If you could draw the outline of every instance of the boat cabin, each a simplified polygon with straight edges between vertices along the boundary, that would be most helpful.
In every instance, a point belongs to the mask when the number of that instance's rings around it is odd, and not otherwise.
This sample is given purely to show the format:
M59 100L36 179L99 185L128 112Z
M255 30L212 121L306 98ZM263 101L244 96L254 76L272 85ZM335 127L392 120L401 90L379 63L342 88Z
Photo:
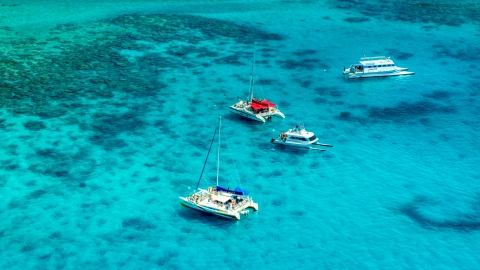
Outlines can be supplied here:
M362 71L365 69L373 70L382 69L394 69L395 65L393 61L388 57L382 56L379 56L375 57L364 57L360 59L359 64L354 64L356 71Z
M315 135L310 136L312 137L302 137L292 136L288 136L288 139L292 140L303 141L307 142L316 140L317 139Z
M309 143L317 140L317 138L314 134L313 132L309 132L305 130L304 126L301 124L299 125L298 125L294 128L287 131L288 132L282 133L280 134L280 138L284 141L288 139L290 141L295 141L301 143Z
M208 187L208 193L210 194L208 198L208 202L218 206L223 207L227 210L231 209L235 209L239 206L241 206L249 192L239 187L235 188L233 191L228 188L224 188L220 186L215 187Z

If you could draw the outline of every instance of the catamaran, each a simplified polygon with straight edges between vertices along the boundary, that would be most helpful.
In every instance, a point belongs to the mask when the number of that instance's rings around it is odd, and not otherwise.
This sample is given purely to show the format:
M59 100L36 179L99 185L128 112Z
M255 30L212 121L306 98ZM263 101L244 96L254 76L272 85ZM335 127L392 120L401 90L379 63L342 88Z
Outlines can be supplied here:
M294 128L290 129L286 132L282 132L277 139L273 138L271 139L271 143L283 145L309 149L314 150L324 151L326 150L314 146L334 147L332 145L328 144L319 143L317 138L313 132L306 131L303 124L299 124Z
M252 73L250 81L250 91L249 95L245 101L241 100L229 107L231 112L250 119L262 122L266 122L267 119L271 119L272 116L280 117L285 119L285 115L277 108L275 104L265 99L261 100L254 98L255 74L255 48L252 69Z
M194 192L190 195L186 197L180 197L180 203L185 206L204 212L226 218L240 220L242 215L248 215L249 211L247 208L253 208L253 210L258 211L258 206L249 195L247 191L240 187L238 187L233 190L219 186L218 184L220 165L220 142L221 120L220 116L219 122L214 134L201 174ZM217 179L216 187L209 187L205 190L198 187L200 183L217 131L218 129L218 140L217 163Z
M359 63L350 65L352 66L348 69L344 69L343 73L345 77L349 79L354 78L379 77L386 76L411 75L415 73L407 70L409 68L403 68L395 66L394 62L389 57L381 56L377 56L375 57L364 57L360 59Z

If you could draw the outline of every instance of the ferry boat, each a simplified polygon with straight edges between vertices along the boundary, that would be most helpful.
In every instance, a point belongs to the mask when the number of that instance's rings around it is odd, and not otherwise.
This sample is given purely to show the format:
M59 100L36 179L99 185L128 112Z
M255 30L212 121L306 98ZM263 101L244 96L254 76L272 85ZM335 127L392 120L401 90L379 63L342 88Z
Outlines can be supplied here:
M286 132L282 132L277 139L273 138L271 139L271 143L283 145L309 149L314 150L325 151L325 149L318 148L314 146L320 146L333 147L332 145L328 144L319 143L317 138L313 132L306 131L303 124L299 124L294 128L290 129Z
M221 119L220 118L211 143L205 162L203 169L194 192L186 197L179 197L181 205L200 211L225 218L240 220L242 215L248 215L249 211L247 208L253 208L253 210L258 211L258 206L249 195L247 191L240 187L238 187L233 190L219 186L218 183L220 163L220 141ZM218 143L217 166L217 183L215 187L208 187L208 189L204 189L198 188L214 141L218 129Z
M376 57L364 57L360 59L359 63L350 65L352 66L348 69L344 69L343 73L346 78L350 79L355 78L378 77L389 76L408 75L412 75L415 73L407 70L409 68L403 68L395 66L394 62L389 57L381 56Z
M254 57L252 67L252 73L250 83L250 92L248 97L245 101L241 100L229 107L231 112L250 119L253 120L263 122L265 123L267 119L268 121L273 116L285 118L285 115L277 108L275 104L265 99L261 100L254 98L255 74L255 48L254 53Z

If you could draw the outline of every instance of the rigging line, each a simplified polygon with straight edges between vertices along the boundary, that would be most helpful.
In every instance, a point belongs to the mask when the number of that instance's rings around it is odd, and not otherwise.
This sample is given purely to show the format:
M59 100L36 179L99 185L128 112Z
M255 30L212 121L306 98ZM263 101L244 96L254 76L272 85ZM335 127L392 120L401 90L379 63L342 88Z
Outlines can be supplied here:
M258 78L257 83L263 94L263 98L266 98L266 90L265 92L262 82L261 84L261 79L259 79Z
M198 189L198 187L202 178L202 177L206 164L207 163L210 152L213 145L213 144L216 134L218 127L217 125L217 129L216 127L215 132L212 139L206 159L204 163L204 166L203 166L201 174L196 187L195 189Z
M227 139L225 139L227 146L228 152L229 152L232 163L233 163L237 178L240 185L240 189L241 188L243 189L240 178L239 179L238 171L236 167L236 164L234 159L233 158L229 145L230 145Z
M256 49L256 41L254 44L254 52L252 66L251 80L250 87L250 92L248 102L251 102L254 97L254 91L255 77L254 79L255 73L255 67Z
M264 100L266 97L266 92L263 87L261 80L262 79L259 79L255 81L259 86L259 87L262 92ZM254 59L254 65L256 65L256 45L257 43L255 42ZM253 73L254 70L252 66L252 76L259 77L259 76L256 76L255 73ZM260 73L260 77L266 78L261 74ZM252 87L253 89L253 84Z
M220 153L221 143L220 139L221 135L221 116L219 117L218 132L219 136L218 137L218 145L217 162L217 170L216 183L217 188L218 186L219 171L220 167Z
M251 94L251 88L249 85L249 92L247 93L249 93L246 99L247 103L251 102L250 98L254 96L252 95ZM252 76L250 76L250 82L252 80Z

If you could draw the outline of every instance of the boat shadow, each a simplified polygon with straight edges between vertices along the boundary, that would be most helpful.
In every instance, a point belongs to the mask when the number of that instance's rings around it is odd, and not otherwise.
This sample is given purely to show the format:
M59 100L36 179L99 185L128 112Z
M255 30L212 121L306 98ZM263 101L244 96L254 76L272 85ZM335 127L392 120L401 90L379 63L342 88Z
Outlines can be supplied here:
M236 226L237 222L241 222L248 218L248 216L242 215L240 220L224 218L216 215L204 212L199 211L194 209L181 209L186 207L182 206L177 212L178 216L186 222L196 222L204 224L209 226L213 226L217 228L226 229L230 228L232 226Z
M264 123L240 116L232 113L228 113L223 116L222 117L226 120L232 123L241 125L246 126L255 126L262 125L266 124Z
M237 124L244 125L242 126L257 127L263 127L264 125L268 126L273 125L277 125L281 123L284 119L275 116L270 119L268 119L265 123L258 121L257 121L231 113L227 114L226 114L222 117L230 122Z
M308 153L313 152L324 153L325 151L316 150L305 148L294 147L271 143L269 149L271 151L275 152L279 152L286 153L294 155L304 155Z

